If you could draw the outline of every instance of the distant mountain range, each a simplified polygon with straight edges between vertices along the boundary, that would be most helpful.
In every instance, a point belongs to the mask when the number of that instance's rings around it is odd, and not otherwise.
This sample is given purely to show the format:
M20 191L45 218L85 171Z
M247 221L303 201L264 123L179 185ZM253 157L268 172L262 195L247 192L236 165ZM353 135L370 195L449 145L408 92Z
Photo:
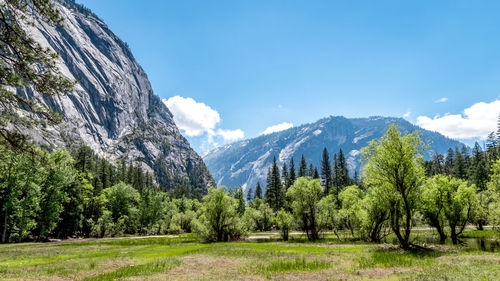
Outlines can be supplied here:
M422 138L430 145L430 149L426 152L425 158L429 159L433 153L445 153L450 147L463 146L460 142L450 139L438 133L422 129L401 118L382 117L359 118L331 117L322 119L312 124L308 124L267 135L226 145L209 152L203 158L209 170L215 179L218 185L224 185L234 188L242 186L246 189L250 187L254 188L257 182L265 183L267 171L273 161L273 157L276 157L280 165L289 161L293 156L297 169L302 154L306 157L307 161L312 163L319 168L321 160L321 154L325 146L334 159L332 155L342 149L346 157L351 172L360 168L360 150L372 140L381 137L386 131L390 124L397 124L401 130L411 132L419 129L422 133Z

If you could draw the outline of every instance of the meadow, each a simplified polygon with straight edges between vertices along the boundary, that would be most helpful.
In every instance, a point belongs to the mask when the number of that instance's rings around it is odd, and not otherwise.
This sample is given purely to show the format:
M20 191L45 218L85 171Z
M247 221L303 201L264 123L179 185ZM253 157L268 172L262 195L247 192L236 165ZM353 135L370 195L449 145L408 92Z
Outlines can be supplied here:
M195 234L186 234L155 237L131 237L100 239L83 239L44 243L25 243L0 245L0 279L5 280L303 280L368 280L372 279L395 280L500 280L500 254L497 249L485 251L472 247L434 244L426 245L429 250L413 250L403 251L395 245L388 243L342 242L330 234L323 235L321 240L310 242L301 234L293 234L289 242L281 242L277 233L253 233L248 240L219 243L201 243ZM466 230L464 237L479 237L497 243L500 238L498 232L489 230L481 231ZM414 231L415 239L434 235L430 230Z

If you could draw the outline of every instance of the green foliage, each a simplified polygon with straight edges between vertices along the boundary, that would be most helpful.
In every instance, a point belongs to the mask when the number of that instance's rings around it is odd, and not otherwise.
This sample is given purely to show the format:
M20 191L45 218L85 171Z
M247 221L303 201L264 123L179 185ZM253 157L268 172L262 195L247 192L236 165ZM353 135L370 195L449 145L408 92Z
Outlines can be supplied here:
M281 179L279 168L277 164L276 158L274 158L272 166L268 174L266 189L265 200L271 207L275 212L284 207L285 205L285 191L282 184Z
M63 76L57 65L58 54L48 48L42 47L40 43L36 41L28 30L28 27L43 23L51 25L60 25L62 20L58 10L54 8L50 0L7 0L0 2L1 15L0 20L0 54L0 117L0 138L4 140L9 144L9 148L17 148L28 149L32 147L26 142L27 138L23 133L22 129L37 123L39 119L44 119L54 123L60 120L59 116L50 110L44 103L30 96L16 92L30 88L35 92L39 93L42 97L46 97L64 93L72 89L72 83Z
M364 210L362 206L363 201L362 200L364 196L363 191L354 185L345 188L339 195L340 202L342 207L339 211L339 218L343 227L351 232L352 237L356 237L356 233L358 233L362 226L362 220L365 215Z
M261 231L265 231L270 230L275 216L273 211L267 203L263 203L260 199L256 198L249 207L247 207L243 216L243 220L244 220L249 229L255 229Z
M323 150L321 164L321 181L325 191L325 194L329 194L333 183L332 180L332 170L330 162L328 150L327 151L326 146Z
M390 212L390 226L397 237L402 247L407 249L410 245L409 242L412 225L412 218L417 209L419 197L420 188L424 180L424 170L422 165L424 145L420 138L420 134L417 132L410 134L402 135L395 125L391 125L384 136L380 139L371 141L369 145L362 150L362 155L364 163L363 175L365 183L372 188L375 188L378 195L386 202Z
M495 229L500 230L500 159L493 164L492 169L492 175L490 180L487 185L487 191L489 196L491 200L488 206L488 211L489 215L488 217L491 224Z
M319 179L313 179L301 177L289 188L286 194L291 200L291 207L295 218L303 231L305 231L309 240L315 240L319 239L320 223L318 218L319 210L319 203L323 190L321 185Z
M236 215L237 201L226 192L224 187L220 187L218 188L210 188L208 194L203 199L203 203L200 210L201 215L197 219L193 220L193 229L204 241L226 241L239 239L246 234L247 228L241 219Z
M290 228L291 229L293 227L294 221L293 215L289 213L282 209L282 210L278 211L275 218L277 226L279 227L282 237L284 241L288 241Z

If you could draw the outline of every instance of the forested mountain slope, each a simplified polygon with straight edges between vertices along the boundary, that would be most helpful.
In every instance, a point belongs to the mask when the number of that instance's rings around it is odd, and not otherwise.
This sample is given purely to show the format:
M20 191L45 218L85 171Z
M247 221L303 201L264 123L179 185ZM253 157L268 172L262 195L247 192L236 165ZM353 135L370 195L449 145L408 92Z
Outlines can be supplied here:
M422 138L431 146L426 155L428 159L434 152L445 153L449 147L462 146L460 142L449 139L438 133L425 130L416 126L401 118L385 117L355 118L350 119L343 117L328 117L311 124L304 125L279 132L231 144L215 149L204 156L205 163L219 185L226 185L232 187L245 186L254 188L258 180L264 185L268 169L273 161L273 157L276 157L279 165L289 161L293 156L297 170L302 154L306 157L307 161L320 168L321 154L325 146L332 155L342 149L347 159L351 172L360 168L360 150L367 145L369 141L381 137L386 131L389 125L396 122L403 131L412 132L416 130L422 130Z

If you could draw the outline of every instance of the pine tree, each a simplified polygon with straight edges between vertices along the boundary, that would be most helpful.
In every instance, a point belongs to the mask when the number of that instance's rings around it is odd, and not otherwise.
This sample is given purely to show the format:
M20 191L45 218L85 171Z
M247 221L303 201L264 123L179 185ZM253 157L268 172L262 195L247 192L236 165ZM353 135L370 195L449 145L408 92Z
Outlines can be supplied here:
M289 175L290 181L289 179L289 184L286 188L288 189L290 186L294 184L297 178L296 175L295 166L293 156L290 161Z
M453 169L453 176L457 178L463 179L467 179L467 172L465 160L463 155L461 151L457 147L455 150L455 159Z
M326 146L323 150L321 165L321 182L324 188L325 194L329 194L333 183L332 182L332 170L329 158L329 154L326 148Z
M454 174L453 173L455 162L455 154L453 149L449 147L445 161L444 168L444 172L445 174L450 176Z
M472 153L471 165L469 171L469 177L470 181L476 185L481 191L486 189L486 184L489 180L489 171L486 156L479 144L476 142L474 147Z
M488 136L486 143L488 159L490 163L494 163L500 156L499 154L500 152L499 148L500 149L499 145L500 145L499 141L500 139L497 139L494 132L491 132Z
M340 149L339 152L338 158L340 173L340 186L343 187L350 185L350 180L348 168L346 159L343 153L342 149Z
M249 202L253 201L254 197L253 191L251 187L250 187L247 192L247 202Z
M302 155L301 160L299 167L299 171L298 175L299 177L303 177L307 176L307 163L305 158L304 155Z
M444 174L444 156L441 154L435 154L432 156L431 171L431 175L442 174Z
M308 176L312 178L314 175L314 167L312 163L310 163L308 171Z
M314 172L312 178L315 179L320 179L319 171L318 171L317 167L314 167Z
M277 163L276 158L274 157L272 166L269 171L267 183L266 190L265 200L274 211L277 211L283 207L285 202L284 189L281 180L280 172Z
M63 20L58 9L54 7L51 0L32 0L30 1L0 1L0 43L0 110L2 117L0 121L0 139L4 139L8 144L5 149L16 149L29 150L33 148L30 144L23 129L37 123L37 118L52 124L60 122L61 118L47 107L39 102L35 95L18 94L17 89L30 88L39 95L42 100L71 91L73 87L73 82L67 79L59 69L58 54L52 50L39 44L30 27L41 26L45 25L62 27Z
M245 201L244 196L243 188L241 186L239 187L238 187L234 193L234 197L237 201L238 205L237 206L237 214L241 216L242 216L245 211L246 205Z
M254 198L257 198L262 199L262 190L260 182L259 183L258 181L256 186Z
M286 163L287 162L284 162L282 168L282 179L283 185L286 191L287 187L288 188L290 180L288 169Z
M462 147L462 155L464 159L465 166L465 170L466 172L469 171L470 166L471 162L470 155L468 148L464 145Z

